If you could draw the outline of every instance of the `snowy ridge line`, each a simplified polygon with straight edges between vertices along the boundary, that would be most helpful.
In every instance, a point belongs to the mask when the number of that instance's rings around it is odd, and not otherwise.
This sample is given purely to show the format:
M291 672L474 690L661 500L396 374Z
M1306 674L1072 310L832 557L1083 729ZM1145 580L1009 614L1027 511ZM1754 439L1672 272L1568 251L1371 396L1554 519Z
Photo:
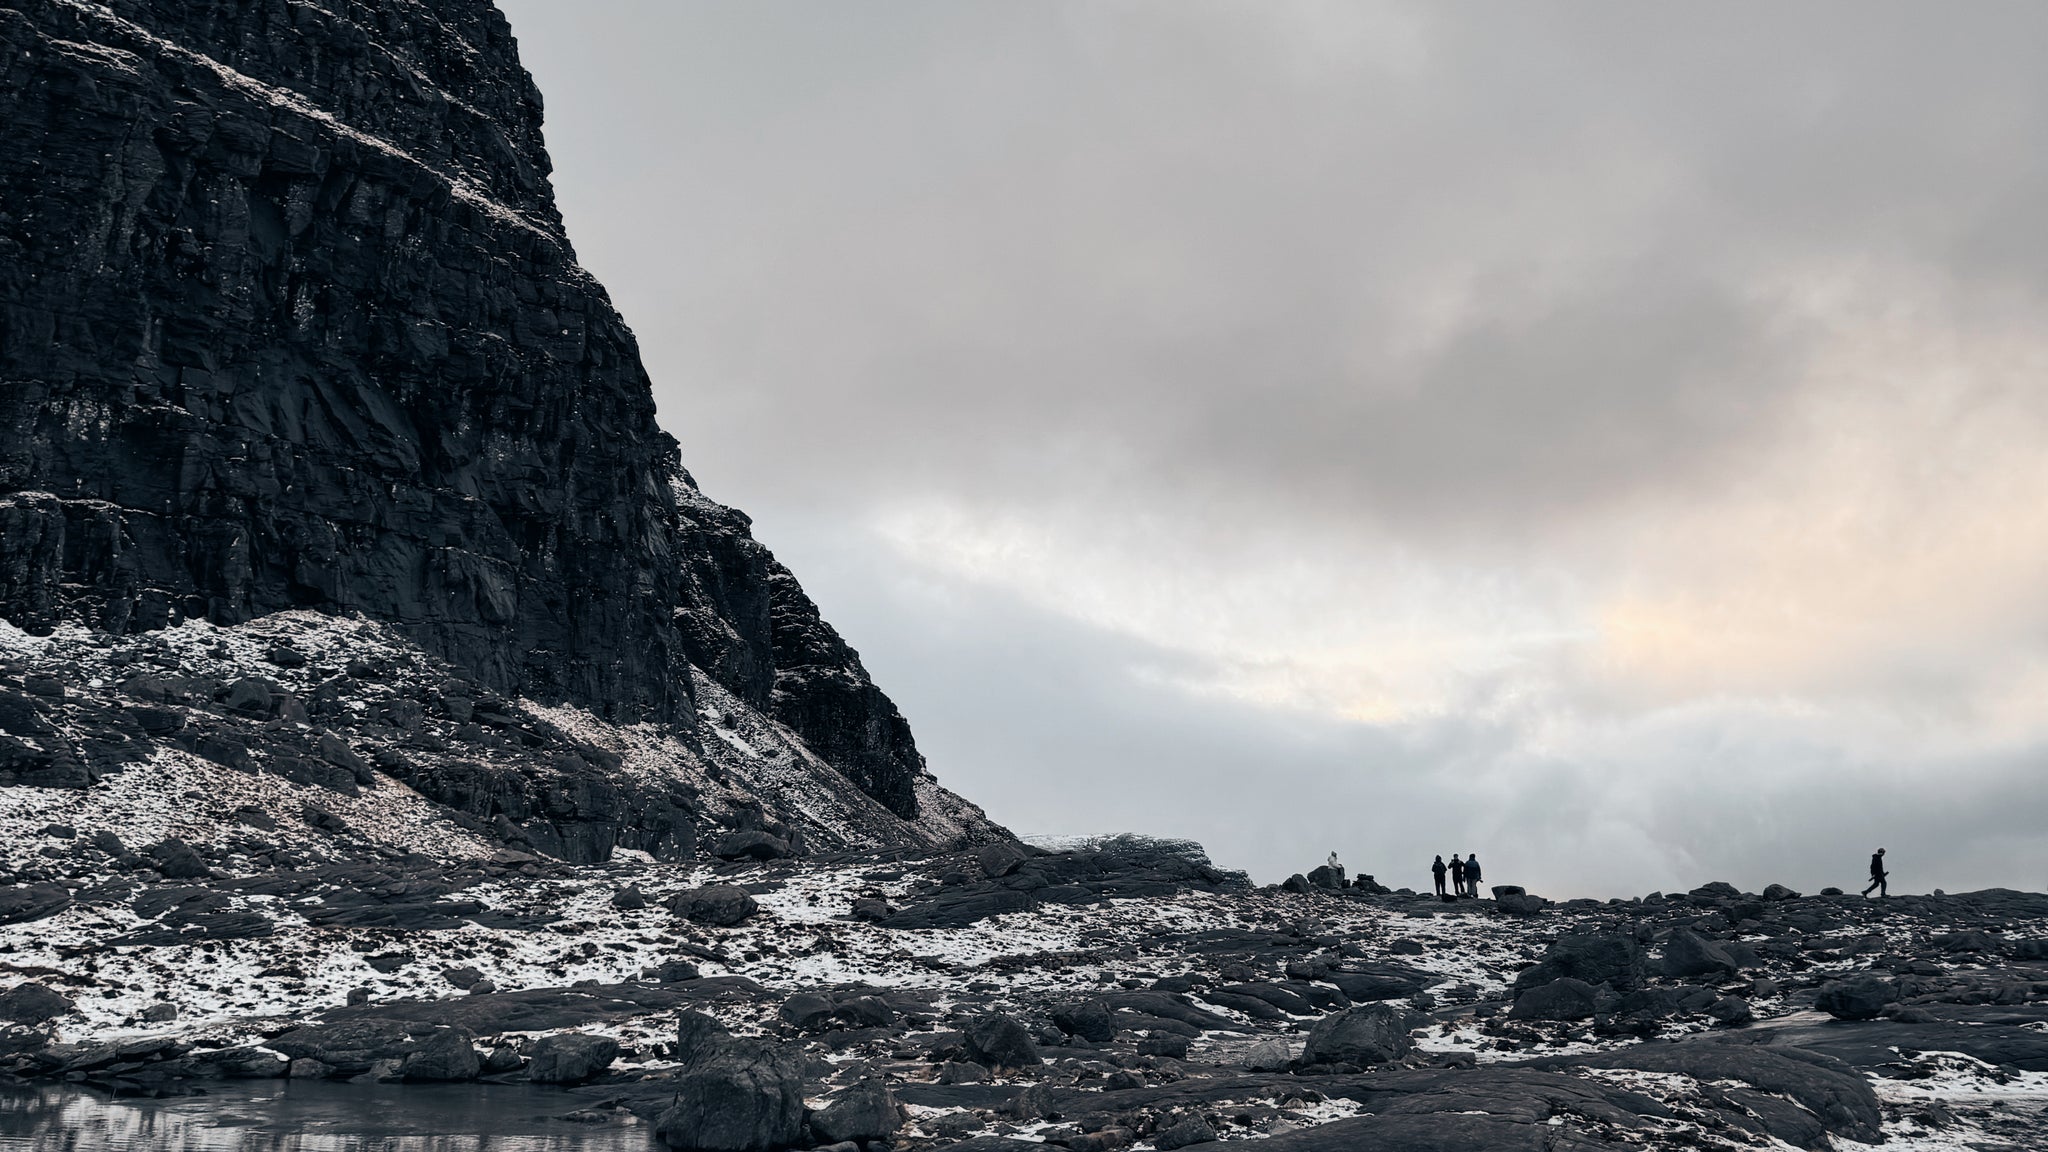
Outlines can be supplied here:
M350 126L296 93L264 83L199 52L167 40L105 7L82 0L55 0L59 4L112 27L172 57L206 68L231 88L324 125L341 136L412 165L446 183L451 196L508 225L516 226L569 250L565 235L532 221L527 215L493 198L465 178L441 171L387 140ZM588 274L571 260L570 267L587 280Z

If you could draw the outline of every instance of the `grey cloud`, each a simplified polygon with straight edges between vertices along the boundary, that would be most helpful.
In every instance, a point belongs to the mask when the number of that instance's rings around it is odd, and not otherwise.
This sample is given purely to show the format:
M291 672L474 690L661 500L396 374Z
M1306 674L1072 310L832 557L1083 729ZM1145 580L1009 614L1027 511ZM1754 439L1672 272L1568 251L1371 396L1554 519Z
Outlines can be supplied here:
M1128 827L1196 835L1270 878L1339 846L1353 862L1448 850L1406 830L1425 811L1480 850L1499 843L1541 880L1616 892L1783 861L1788 882L1813 886L1880 833L1985 883L2011 858L2039 865L2031 744L1998 755L1975 750L1962 689L2041 648L2038 612L1991 640L1904 636L1898 653L1857 672L1904 706L1939 700L1950 737L1911 763L1860 761L1848 680L1803 702L1819 720L1759 737L1742 703L1702 698L1688 727L1569 670L1556 685L1560 716L1628 731L1624 754L1578 763L1538 754L1549 717L1472 715L1373 727L1189 694L1190 657L1086 626L960 578L923 572L861 528L879 509L939 496L993 522L1016 512L1111 536L1106 507L1226 557L1311 553L1322 539L1389 541L1409 562L1557 568L1571 581L1602 579L1636 535L1694 533L1687 515L1819 437L1877 433L1813 427L1813 363L1845 340L1799 294L1831 276L1867 293L1873 334L1924 319L1925 300L1891 305L1887 277L1921 276L1966 345L1972 323L2025 331L2048 293L2048 9L2036 4L1411 5L1187 3L821 4L506 1L526 59L546 92L557 185L578 250L638 329L665 421L707 490L748 510L904 706L941 774L1002 818L1049 831ZM1976 449L1941 423L1883 428L1902 468L1952 466ZM1700 792L1713 767L1786 765L1769 803ZM1586 814L1640 780L1639 842L1616 846ZM1980 852L1976 829L2021 847ZM1854 769L1892 782L1857 791Z

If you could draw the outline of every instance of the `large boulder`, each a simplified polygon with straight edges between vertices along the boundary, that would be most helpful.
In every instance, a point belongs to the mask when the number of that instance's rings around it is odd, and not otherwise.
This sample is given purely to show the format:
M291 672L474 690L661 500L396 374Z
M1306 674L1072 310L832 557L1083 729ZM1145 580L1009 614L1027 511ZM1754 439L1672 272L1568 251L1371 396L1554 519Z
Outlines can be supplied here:
M813 993L798 993L787 998L778 1009L778 1016L797 1030L807 1032L822 1031L831 1026L834 1020L835 1004L830 998Z
M805 1113L801 1064L771 1046L759 1042L735 1041L722 1045L678 1079L675 1101L656 1121L656 1134L669 1148L689 1152L774 1152L797 1144L803 1133Z
M857 1141L863 1144L892 1136L903 1124L903 1111L885 1082L869 1077L835 1095L826 1106L811 1116L812 1132L823 1142Z
M976 859L986 877L993 879L999 879L1015 873L1020 866L1030 859L1030 855L1021 845L1007 841L996 841L981 847L975 851Z
M1514 885L1498 885L1490 888L1494 897L1496 910L1504 914L1515 916L1534 916L1549 906L1550 901L1545 898L1527 893L1522 887Z
M1822 987L1814 999L1816 1008L1842 1020L1868 1020L1878 1017L1886 1006L1899 1000L1897 987L1890 981L1871 973L1844 980L1831 982Z
M1105 1002L1097 999L1055 1008L1051 1014L1054 1024L1064 1032L1092 1042L1100 1043L1113 1041L1118 1030L1113 1012Z
M1593 986L1579 979L1563 977L1544 984L1523 989L1517 997L1509 1013L1510 1019L1528 1019L1565 1021L1589 1019L1596 1014L1598 992Z
M744 922L758 911L758 905L752 896L739 887L730 885L712 885L680 892L672 901L670 907L675 914L696 923L720 927L733 927Z
M1739 965L1722 944L1704 938L1689 930L1681 928L1673 931L1664 946L1662 964L1665 975L1674 979L1733 977Z
M73 1009L73 1000L38 983L28 982L18 985L0 994L0 1021L28 1024L36 1024L65 1015Z
M172 836L144 850L144 854L156 870L167 879L190 879L210 876L210 869L189 844Z
M707 1059L731 1039L729 1031L715 1018L698 1010L684 1010L679 1014L674 1058L687 1069Z
M1399 1058L1415 1048L1410 1033L1412 1017L1408 1011L1385 1003L1375 1003L1327 1016L1311 1030L1301 1061L1306 1065L1336 1063L1366 1066Z
M481 1060L473 1045L473 1038L466 1031L453 1028L441 1028L431 1032L411 1046L402 1056L399 1067L400 1076L407 1081L436 1082L457 1082L475 1079L480 1074Z
M27 922L45 918L63 910L71 904L72 898L67 890L55 884L39 883L23 886L0 888L0 924Z
M1014 1019L1001 1013L994 1013L976 1020L966 1031L963 1046L969 1060L992 1069L1016 1069L1038 1065L1042 1060L1028 1031Z
M1560 978L1569 977L1592 984L1608 983L1618 992L1629 992L1641 987L1644 981L1645 967L1642 950L1633 937L1619 933L1568 934L1559 938L1537 964L1519 974L1515 982L1517 990L1541 986Z
M537 1083L560 1084L580 1084L601 1074L617 1056L620 1046L612 1038L585 1033L569 1032L545 1036L536 1042L529 1054L528 1079Z

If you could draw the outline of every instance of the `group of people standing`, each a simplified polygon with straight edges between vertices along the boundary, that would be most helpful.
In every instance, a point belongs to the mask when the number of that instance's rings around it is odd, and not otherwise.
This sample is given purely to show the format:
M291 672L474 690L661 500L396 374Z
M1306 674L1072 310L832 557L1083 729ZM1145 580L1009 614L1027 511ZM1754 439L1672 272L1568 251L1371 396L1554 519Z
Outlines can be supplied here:
M1448 866L1441 855L1436 857L1431 868L1434 878L1436 895L1447 899L1464 897L1477 898L1482 875L1480 863L1476 860L1476 854L1469 854L1463 859L1453 852ZM1451 885L1451 890L1447 891L1446 886L1447 874Z

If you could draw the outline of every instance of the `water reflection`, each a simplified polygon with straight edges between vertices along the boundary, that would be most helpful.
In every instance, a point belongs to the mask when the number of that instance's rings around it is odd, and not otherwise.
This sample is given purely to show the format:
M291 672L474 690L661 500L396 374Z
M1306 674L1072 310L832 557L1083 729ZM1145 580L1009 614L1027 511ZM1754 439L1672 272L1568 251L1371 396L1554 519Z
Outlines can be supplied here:
M113 1100L86 1090L56 1085L0 1087L0 1152L588 1152L646 1152L655 1146L650 1127L619 1111L611 1122L587 1123L562 1118L588 1103L563 1091L517 1086L441 1085L350 1085L303 1081L262 1081L211 1086L207 1095L154 1100Z

